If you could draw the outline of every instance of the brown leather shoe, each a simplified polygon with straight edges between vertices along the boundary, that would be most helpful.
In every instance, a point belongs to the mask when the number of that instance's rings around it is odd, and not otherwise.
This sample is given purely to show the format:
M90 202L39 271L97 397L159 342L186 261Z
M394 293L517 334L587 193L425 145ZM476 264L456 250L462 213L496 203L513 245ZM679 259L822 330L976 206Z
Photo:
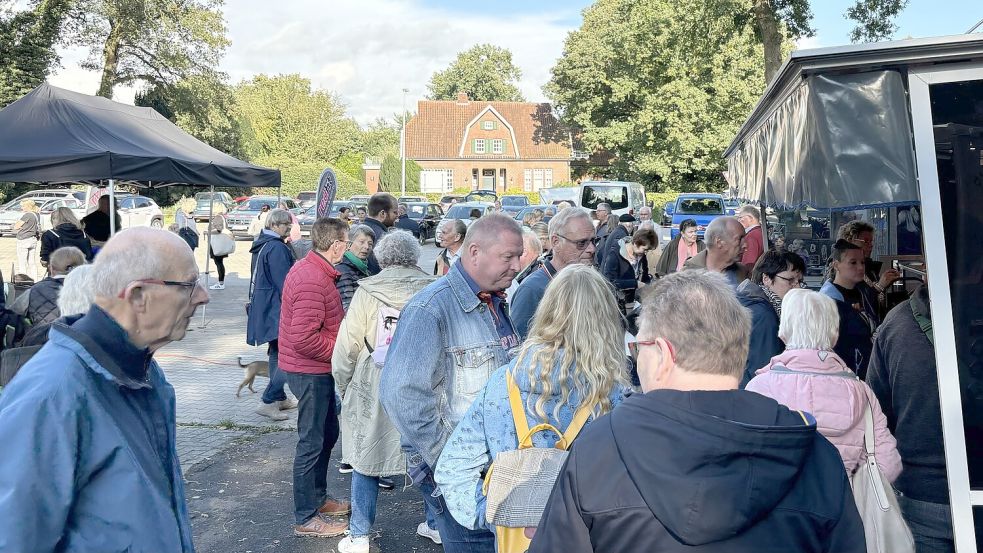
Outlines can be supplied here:
M342 521L337 521L325 520L319 516L315 516L302 525L294 525L294 532L295 536L304 537L335 537L343 535L348 526L347 522Z
M318 510L319 514L330 516L346 515L351 512L351 505L349 501L341 500L337 500L329 498Z

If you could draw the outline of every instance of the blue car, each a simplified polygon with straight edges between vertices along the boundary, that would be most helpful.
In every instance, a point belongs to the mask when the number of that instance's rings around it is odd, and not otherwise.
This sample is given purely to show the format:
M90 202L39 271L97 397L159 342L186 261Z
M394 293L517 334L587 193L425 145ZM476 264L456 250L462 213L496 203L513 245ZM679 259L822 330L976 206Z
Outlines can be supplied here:
M703 238L706 228L714 218L726 215L727 210L724 198L719 194L705 194L694 193L690 194L681 194L674 203L667 204L665 208L666 216L671 218L671 238L675 238L679 233L679 225L683 220L694 219L697 224L697 231L699 238Z

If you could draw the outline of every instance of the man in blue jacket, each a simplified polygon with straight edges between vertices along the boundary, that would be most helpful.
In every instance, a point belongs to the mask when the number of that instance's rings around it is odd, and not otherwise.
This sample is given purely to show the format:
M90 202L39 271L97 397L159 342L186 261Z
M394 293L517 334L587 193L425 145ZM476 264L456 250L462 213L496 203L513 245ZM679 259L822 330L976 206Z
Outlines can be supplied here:
M296 402L289 401L284 390L285 377L278 367L279 349L278 345L281 298L286 277L295 260L291 248L285 244L285 238L290 234L292 219L288 211L281 209L271 211L265 222L265 227L257 237L250 249L252 256L249 294L250 304L247 314L247 344L255 346L268 343L269 369L269 382L261 397L261 403L256 412L277 421L286 420L287 416L279 411L296 407Z
M639 375L643 394L632 395L611 412L592 423L577 438L558 478L528 553L567 553L656 551L664 553L691 551L730 553L737 552L866 553L863 525L838 451L817 431L815 419L807 413L792 411L767 397L737 389L746 359L750 320L724 276L701 269L672 274L659 280L643 300L639 336Z
M52 325L47 344L22 368L0 396L0 441L5 449L0 458L0 551L40 553L56 551L77 552L99 551L190 552L194 550L182 475L175 444L175 394L152 355L169 342L182 339L198 306L208 303L208 294L199 284L197 267L191 251L180 237L165 231L138 227L120 232L106 243L92 268L91 281L96 301L86 314Z

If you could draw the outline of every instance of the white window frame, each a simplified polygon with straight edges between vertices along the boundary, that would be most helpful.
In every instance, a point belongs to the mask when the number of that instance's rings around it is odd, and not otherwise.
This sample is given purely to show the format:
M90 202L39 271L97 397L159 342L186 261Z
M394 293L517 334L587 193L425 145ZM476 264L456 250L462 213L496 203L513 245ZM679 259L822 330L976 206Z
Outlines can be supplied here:
M453 173L454 173L453 169L445 169L445 192L449 192L453 190Z
M492 154L504 154L504 139L492 139Z
M550 167L544 170L544 187L552 187L553 183L553 171Z
M532 192L533 180L533 169L524 169L524 192Z
M485 154L487 150L486 143L486 139L477 138L479 139L474 139L473 150L474 148L473 154Z
M487 120L489 121L483 121L482 124L482 129L487 131L491 130L495 130L496 126L494 121L493 121Z
M972 490L970 486L963 414L949 276L931 107L930 85L946 83L983 80L983 63L969 63L948 66L931 66L909 70L910 104L923 222L923 236L926 265L931 268L928 273L929 293L932 299L932 318L941 405L943 435L955 549L960 553L977 553L973 507L983 505L983 490Z

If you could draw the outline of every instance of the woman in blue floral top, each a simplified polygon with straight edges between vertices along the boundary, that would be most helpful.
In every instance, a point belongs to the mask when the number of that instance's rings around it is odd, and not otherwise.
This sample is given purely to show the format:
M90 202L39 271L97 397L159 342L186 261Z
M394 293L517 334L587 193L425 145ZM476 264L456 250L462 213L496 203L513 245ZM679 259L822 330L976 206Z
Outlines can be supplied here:
M518 442L506 386L506 371L512 372L524 404L530 427L545 422L564 432L577 409L583 403L595 406L588 424L620 403L629 389L624 344L624 333L615 298L608 283L596 270L581 264L563 269L549 285L533 319L529 334L515 360L495 371L445 445L435 471L435 479L443 494L450 512L459 523L469 528L494 528L485 522L485 498L482 492L483 475L499 452L518 449ZM533 436L534 447L553 447L558 437L552 433L540 432Z

